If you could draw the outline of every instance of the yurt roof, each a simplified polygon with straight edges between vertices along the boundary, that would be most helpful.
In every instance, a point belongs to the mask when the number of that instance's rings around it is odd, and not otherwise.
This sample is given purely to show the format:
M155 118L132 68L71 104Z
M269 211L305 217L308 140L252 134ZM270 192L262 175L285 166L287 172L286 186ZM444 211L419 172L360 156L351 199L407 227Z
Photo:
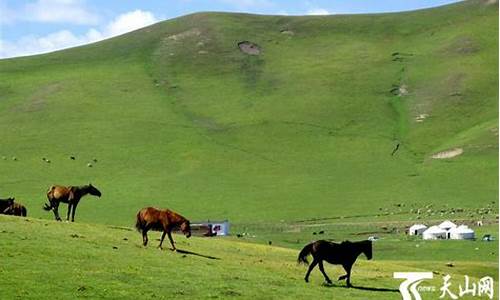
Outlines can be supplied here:
M443 221L441 224L437 225L441 228L452 228L457 227L455 226L457 225L452 222L448 220L445 220L447 221Z
M410 227L412 229L416 229L427 228L427 226L423 224L415 224Z
M458 227L450 229L450 232L457 233L474 233L474 231L470 228L465 225L461 225Z
M437 226L433 226L429 227L426 231L423 232L426 233L445 233L447 232L443 229Z

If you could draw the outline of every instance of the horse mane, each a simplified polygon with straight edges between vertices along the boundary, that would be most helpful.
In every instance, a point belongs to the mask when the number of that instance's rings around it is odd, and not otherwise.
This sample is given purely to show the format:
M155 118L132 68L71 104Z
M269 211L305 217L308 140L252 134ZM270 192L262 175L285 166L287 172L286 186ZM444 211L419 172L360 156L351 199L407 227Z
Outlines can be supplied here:
M168 217L169 216L173 218L171 219L177 219L175 220L171 220L175 222L173 223L181 224L187 221L188 222L190 221L181 215L169 209L166 209L165 211Z

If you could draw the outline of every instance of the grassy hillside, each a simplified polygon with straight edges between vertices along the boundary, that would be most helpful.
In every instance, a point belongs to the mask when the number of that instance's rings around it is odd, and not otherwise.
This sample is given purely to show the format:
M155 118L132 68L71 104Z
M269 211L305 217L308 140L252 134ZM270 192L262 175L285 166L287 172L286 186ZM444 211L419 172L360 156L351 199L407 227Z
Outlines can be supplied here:
M208 299L212 298L271 299L302 299L307 298L330 299L402 299L398 289L400 281L392 278L392 273L402 271L434 271L434 279L425 281L421 286L435 286L435 292L421 292L423 299L437 299L444 274L452 274L452 291L458 293L458 284L463 284L463 275L468 275L472 283L489 274L498 282L497 269L494 263L498 261L497 243L461 241L450 241L458 251L452 251L442 242L428 242L405 240L395 241L381 240L374 244L374 258L368 262L362 255L354 267L351 281L356 288L347 289L344 282L335 282L333 286L322 286L323 278L317 269L311 273L310 283L302 282L307 267L295 263L299 251L265 245L258 245L227 239L174 236L178 248L185 251L176 253L167 250L161 251L157 249L159 233L150 234L151 245L146 248L142 247L140 234L127 227L66 223L30 218L26 219L4 216L0 216L2 227L0 234L0 275L0 284L2 288L2 299L67 299L71 298L172 299ZM326 272L334 279L344 272L339 266L325 265ZM401 248L416 249L401 256L394 257L394 247L402 244ZM464 297L460 299L478 299Z
M401 203L444 209L445 205L473 211L498 202L498 5L480 1L469 1L439 8L395 14L290 17L216 13L200 13L167 21L118 37L87 46L42 55L0 60L0 196L13 196L28 206L30 216L49 219L53 216L41 209L47 188L53 184L79 185L91 182L103 191L102 199L85 198L78 209L76 221L130 226L138 208L148 205L174 208L193 220L224 218L237 224L290 221L378 214L386 208ZM238 42L249 40L261 48L260 55L249 55L239 51ZM442 160L431 159L432 154L458 147L465 151L460 156ZM393 217L401 221L416 217L405 208Z

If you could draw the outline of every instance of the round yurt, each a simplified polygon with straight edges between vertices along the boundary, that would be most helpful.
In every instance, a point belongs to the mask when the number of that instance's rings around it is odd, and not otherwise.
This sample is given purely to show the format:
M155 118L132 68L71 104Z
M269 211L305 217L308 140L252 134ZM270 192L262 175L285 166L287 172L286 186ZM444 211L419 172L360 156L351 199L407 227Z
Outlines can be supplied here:
M430 227L422 233L422 236L424 240L425 240L446 239L447 235L447 231L437 226L432 226Z
M458 227L454 223L448 220L447 220L445 221L443 221L440 225L439 223L438 227L445 230L450 230L452 228Z
M413 224L409 229L409 235L421 235L427 228L427 226L422 224Z
M448 232L448 238L451 239L461 240L462 239L474 239L475 235L474 230L465 225L460 225L460 226L453 228L451 228Z

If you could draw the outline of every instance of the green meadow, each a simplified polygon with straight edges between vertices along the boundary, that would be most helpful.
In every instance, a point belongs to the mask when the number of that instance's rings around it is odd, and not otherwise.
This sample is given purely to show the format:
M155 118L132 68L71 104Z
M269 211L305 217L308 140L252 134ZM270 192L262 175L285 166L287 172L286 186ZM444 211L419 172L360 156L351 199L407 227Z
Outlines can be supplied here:
M9 298L147 298L267 298L400 299L399 280L393 279L392 272L435 271L434 279L421 284L437 286L438 291L421 292L423 299L436 299L445 273L452 275L456 287L466 274L475 280L490 275L498 282L498 2L473 0L420 11L367 15L299 16L270 16L224 13L199 13L169 20L102 42L42 55L0 60L0 198L13 196L28 208L28 218L0 217L0 290ZM320 270L313 271L309 285L302 281L306 268L296 264L297 251L313 239L358 240L378 236L371 262L361 256L353 270L353 284L362 288L348 289L336 281L333 287L322 286ZM231 224L231 237L210 239L175 235L179 248L194 253L186 254L158 250L154 239L146 249L141 246L139 233L131 231L137 211L144 206L171 208L193 221L228 219ZM90 182L101 190L102 198L84 197L77 208L75 224L53 222L53 213L42 210L50 185L82 185ZM425 241L408 237L404 231L414 223L438 224L446 219L470 225L476 231L477 241ZM248 40L260 48L258 56L242 52L237 43ZM340 266L326 267L333 279L342 274ZM485 233L497 237L492 244L480 240ZM66 217L66 205L60 207L61 217Z

